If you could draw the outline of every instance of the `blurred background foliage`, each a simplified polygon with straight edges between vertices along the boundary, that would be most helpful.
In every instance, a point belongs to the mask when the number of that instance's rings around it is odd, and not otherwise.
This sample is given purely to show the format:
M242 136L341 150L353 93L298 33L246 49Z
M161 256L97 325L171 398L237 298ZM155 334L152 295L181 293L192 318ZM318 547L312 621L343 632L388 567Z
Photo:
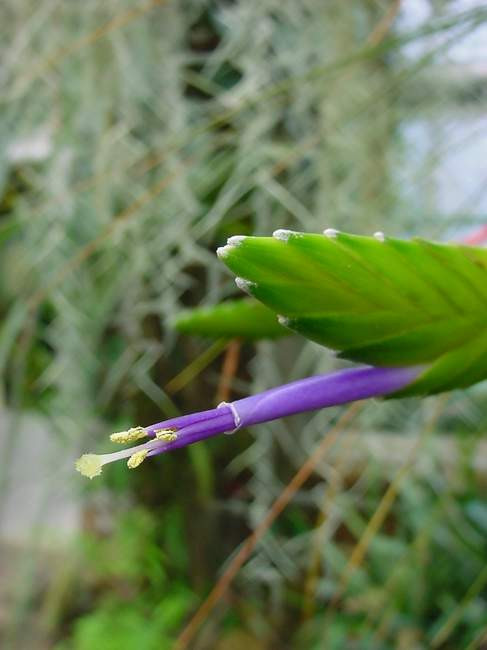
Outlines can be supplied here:
M487 207L486 153L487 12L482 2L418 0L247 0L59 1L5 0L0 7L0 315L1 422L0 453L0 642L1 648L75 650L169 649L228 562L342 411L337 409L264 425L158 458L131 473L124 465L108 467L100 480L85 483L73 470L73 460L81 451L109 449L108 432L205 407L340 365L325 349L297 337L246 343L204 340L176 332L170 324L181 309L215 304L240 293L213 252L228 236L251 233L265 235L280 227L315 232L331 227L367 234L379 229L396 236L458 237L486 221ZM450 649L487 647L487 452L481 441L487 421L486 387L484 383L462 393L419 400L367 404L265 536L189 646L196 649Z

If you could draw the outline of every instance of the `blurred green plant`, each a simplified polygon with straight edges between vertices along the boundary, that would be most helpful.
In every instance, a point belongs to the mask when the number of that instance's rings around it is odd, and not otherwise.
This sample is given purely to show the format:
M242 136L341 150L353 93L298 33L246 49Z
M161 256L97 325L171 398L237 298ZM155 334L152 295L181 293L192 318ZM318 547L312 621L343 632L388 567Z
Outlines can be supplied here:
M196 308L180 312L173 320L171 324L177 331L183 334L189 334L216 339L223 338L228 339L237 338L252 341L256 340L277 339L290 334L283 326L278 323L275 313L257 301L243 299L239 300L229 300L213 307Z
M194 596L184 582L177 579L177 571L184 575L188 567L188 557L184 541L181 514L177 507L173 506L163 512L159 518L140 508L124 515L116 524L116 529L108 535L86 532L77 553L82 563L88 568L77 588L77 595L70 605L82 608L87 595L102 589L106 592L95 610L78 618L70 641L62 641L54 647L60 650L85 650L96 648L131 650L138 647L150 650L171 648L173 636L194 602Z

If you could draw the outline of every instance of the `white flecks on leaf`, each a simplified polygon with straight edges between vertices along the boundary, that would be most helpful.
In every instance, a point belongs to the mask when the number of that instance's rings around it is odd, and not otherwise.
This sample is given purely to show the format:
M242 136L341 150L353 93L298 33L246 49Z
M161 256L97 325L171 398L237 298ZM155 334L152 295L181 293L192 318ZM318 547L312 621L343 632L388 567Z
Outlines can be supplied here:
M244 235L237 235L235 236L231 236L231 237L227 239L227 245L230 246L234 246L234 247L239 245L248 237Z
M217 248L216 253L219 258L225 258L228 254L242 243L248 236L242 235L237 235L228 238L226 245L221 247Z
M250 281L240 277L236 277L235 280L237 287L249 295L253 295L252 294L251 290L257 286L258 285L254 282Z
M273 232L272 236L276 239L282 241L287 242L291 236L302 236L302 234L298 232L286 229L278 229Z
M221 259L226 257L229 253L231 251L232 247L228 246L217 247L216 252L217 256Z
M323 231L323 233L324 235L329 238L335 239L338 235L340 231L337 230L332 228L328 228Z

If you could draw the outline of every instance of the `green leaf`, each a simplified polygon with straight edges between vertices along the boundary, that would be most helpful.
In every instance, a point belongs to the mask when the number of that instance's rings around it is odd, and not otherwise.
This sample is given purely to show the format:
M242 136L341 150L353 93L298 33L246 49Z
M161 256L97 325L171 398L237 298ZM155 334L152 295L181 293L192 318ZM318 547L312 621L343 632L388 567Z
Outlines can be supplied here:
M402 366L422 364L428 366L420 377L400 395L429 394L470 385L487 377L487 250L458 244L440 244L418 239L410 241L357 236L333 232L328 236L277 230L273 237L234 237L218 254L225 264L243 280L238 282L250 294L281 315L281 322L294 331L340 352L341 357L378 366Z
M275 339L284 336L289 336L291 332L279 324L275 313L257 301L248 299L238 299L225 302L212 307L198 308L184 311L177 315L172 323L173 327L183 333L212 338L239 338L247 340Z

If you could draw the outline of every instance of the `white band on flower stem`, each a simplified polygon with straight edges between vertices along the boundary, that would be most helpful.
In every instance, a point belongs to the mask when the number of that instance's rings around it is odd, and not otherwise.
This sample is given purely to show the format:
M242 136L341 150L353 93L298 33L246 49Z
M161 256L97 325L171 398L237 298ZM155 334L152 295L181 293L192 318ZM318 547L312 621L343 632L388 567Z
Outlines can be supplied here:
M230 431L224 432L225 435L230 435L236 432L240 428L242 423L240 415L237 410L237 409L233 403L226 402L222 402L216 408L220 408L225 406L231 410L233 416L235 427L234 429Z

